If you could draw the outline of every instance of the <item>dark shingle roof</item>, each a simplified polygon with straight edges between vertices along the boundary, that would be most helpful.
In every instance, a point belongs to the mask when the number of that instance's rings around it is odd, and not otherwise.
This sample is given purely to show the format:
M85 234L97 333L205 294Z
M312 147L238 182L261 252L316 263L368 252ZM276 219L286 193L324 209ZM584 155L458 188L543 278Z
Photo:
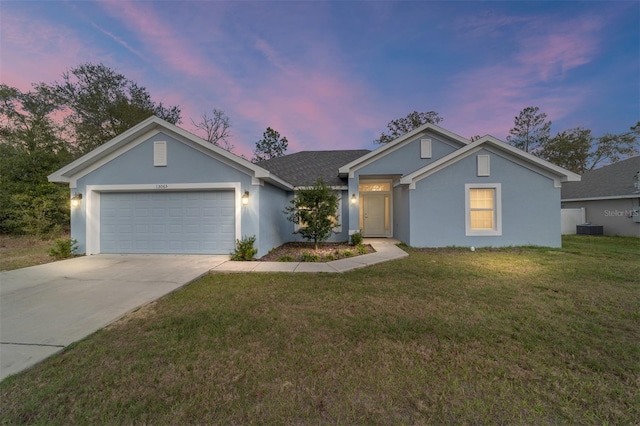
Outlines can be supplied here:
M338 169L356 159L370 152L369 150L337 150L335 151L304 151L275 158L257 163L257 165L264 168L297 187L313 185L320 177L328 186L342 186L346 185L346 179L342 179L338 177Z
M625 160L587 172L581 176L581 182L567 182L562 184L561 199L576 199L621 196L627 196L637 194L640 198L640 193L634 186L634 177L640 170L640 156L636 156Z

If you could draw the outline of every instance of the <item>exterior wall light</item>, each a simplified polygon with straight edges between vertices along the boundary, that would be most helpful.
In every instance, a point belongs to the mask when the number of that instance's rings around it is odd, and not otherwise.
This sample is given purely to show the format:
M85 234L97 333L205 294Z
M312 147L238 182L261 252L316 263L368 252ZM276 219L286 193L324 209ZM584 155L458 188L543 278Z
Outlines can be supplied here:
M247 206L249 203L249 191L245 191L241 198L241 202L243 206Z
M355 194L352 194L351 200L351 204L354 205L357 203L357 199Z
M75 193L73 197L71 199L71 206L75 208L80 206L82 198L82 194L80 193Z

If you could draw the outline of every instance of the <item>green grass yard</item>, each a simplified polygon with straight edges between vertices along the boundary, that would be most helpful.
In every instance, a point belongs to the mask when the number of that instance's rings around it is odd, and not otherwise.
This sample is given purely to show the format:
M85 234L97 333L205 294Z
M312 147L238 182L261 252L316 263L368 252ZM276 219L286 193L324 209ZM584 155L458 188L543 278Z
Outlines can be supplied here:
M52 262L57 260L49 255L49 251L54 243L55 237L47 238L40 238L25 236L0 235L0 271L4 271L22 268ZM68 238L68 235L60 235L59 238Z
M23 373L0 383L0 422L7 424L132 423L167 424L319 424L494 424L635 424L640 418L640 241L632 238L565 236L563 249L524 248L470 251L462 249L426 250L408 249L410 257L344 274L212 274L144 308Z

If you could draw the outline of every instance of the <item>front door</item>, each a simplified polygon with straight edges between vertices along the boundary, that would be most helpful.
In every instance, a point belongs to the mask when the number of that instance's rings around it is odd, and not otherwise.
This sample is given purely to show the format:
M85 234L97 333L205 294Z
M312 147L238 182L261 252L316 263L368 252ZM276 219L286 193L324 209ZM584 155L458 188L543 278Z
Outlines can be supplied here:
M378 194L363 194L362 198L363 204L363 235L368 237L383 236L387 236L385 224L385 217L387 213L385 198L388 199L388 195Z

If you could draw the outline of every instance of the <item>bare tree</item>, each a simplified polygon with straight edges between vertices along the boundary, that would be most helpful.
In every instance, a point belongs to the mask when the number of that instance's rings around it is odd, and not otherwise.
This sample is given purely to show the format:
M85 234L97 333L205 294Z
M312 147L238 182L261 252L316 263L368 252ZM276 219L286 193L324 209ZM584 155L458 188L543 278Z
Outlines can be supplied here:
M201 121L197 123L192 120L193 125L199 130L203 132L207 141L232 153L235 147L228 140L231 134L230 131L231 126L229 118L222 109L213 108L211 117L206 112L202 114Z

